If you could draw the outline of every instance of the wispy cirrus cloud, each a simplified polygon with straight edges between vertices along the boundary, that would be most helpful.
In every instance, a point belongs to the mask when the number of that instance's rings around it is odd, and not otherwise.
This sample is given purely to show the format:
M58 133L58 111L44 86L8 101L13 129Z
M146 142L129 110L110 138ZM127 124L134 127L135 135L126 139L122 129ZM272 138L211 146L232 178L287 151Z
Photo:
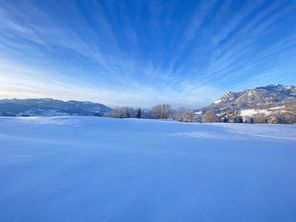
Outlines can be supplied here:
M296 5L293 1L247 1L240 3L231 0L223 1L215 0L183 3L179 2L154 1L144 2L136 1L125 4L115 1L67 1L63 2L41 1L0 2L0 76L1 82L0 97L53 97L67 99L78 99L99 101L107 104L130 105L144 105L149 106L155 103L164 102L181 105L201 106L209 103L224 91L235 90L272 83L295 84L296 26L296 17L294 13Z

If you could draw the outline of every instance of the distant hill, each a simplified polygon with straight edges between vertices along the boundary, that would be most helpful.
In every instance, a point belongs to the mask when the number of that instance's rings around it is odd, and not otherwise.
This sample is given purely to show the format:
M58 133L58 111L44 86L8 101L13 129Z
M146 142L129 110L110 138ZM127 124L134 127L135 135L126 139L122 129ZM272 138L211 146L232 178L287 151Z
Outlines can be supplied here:
M203 115L204 121L215 122L246 122L269 123L296 123L296 86L285 86L277 84L278 85L269 85L262 87L258 87L254 89L250 89L240 92L228 92L221 97L209 106L198 110Z
M47 116L70 115L85 116L96 115L101 116L105 113L111 111L112 109L102 104L90 102L70 101L66 101L44 98L46 99L4 99L0 100L0 116Z

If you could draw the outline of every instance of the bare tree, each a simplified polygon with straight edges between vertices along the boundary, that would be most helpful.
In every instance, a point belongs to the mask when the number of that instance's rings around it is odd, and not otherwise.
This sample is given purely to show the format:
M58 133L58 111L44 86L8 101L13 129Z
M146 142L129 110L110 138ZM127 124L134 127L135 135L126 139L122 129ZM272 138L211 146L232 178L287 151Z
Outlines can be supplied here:
M296 123L296 112L295 110L292 114L292 112L288 113L284 113L280 115L281 118L283 123L294 124Z
M107 114L107 116L115 118L130 118L134 117L134 110L132 108L128 107L118 107L120 108L115 108L110 112Z
M203 122L214 122L218 121L217 117L213 111L211 110L207 110L209 111L206 111L203 117Z
M159 119L168 119L169 117L169 115L172 109L170 105L168 104L160 104L162 105L157 105L152 107L151 110L152 114L152 118Z
M251 116L247 116L244 118L244 122L247 123L251 123L251 124L255 122L253 117Z
M179 108L176 112L174 116L174 119L182 122L193 122L197 121L195 119L195 114L193 110L185 108Z
M256 123L267 123L268 121L266 116L262 113L254 115L255 124Z

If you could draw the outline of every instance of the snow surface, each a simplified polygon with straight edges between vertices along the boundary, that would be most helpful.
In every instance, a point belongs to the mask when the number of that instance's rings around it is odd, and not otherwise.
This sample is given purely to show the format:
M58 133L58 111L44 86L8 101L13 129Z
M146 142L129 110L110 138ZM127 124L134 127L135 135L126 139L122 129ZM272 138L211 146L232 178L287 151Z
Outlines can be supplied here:
M272 112L266 109L245 109L240 111L240 115L244 117L248 116L252 116L258 114L270 115L271 113Z
M97 118L93 117L35 117L33 118L0 118L0 221L36 221L40 222L51 221L129 221L204 221L251 222L296 221L296 125L259 125L237 124L188 124L166 121Z
M221 101L223 100L219 99L215 101L214 100L214 104L217 104L223 102Z
M274 106L276 107L272 107L267 109L246 109L240 110L240 115L243 117L252 116L260 114L264 114L266 116L271 115L273 113L277 112L281 113L285 113L286 112L285 107L286 106Z

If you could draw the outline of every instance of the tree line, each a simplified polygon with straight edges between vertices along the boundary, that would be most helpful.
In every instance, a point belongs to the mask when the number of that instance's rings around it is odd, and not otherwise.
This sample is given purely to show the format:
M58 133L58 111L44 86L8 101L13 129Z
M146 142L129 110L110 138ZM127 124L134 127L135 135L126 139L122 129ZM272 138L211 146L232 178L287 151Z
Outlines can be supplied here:
M136 108L128 107L119 107L115 108L111 111L105 114L105 116L115 118L134 118L155 119L170 119L185 122L197 122L196 120L194 111L190 109L186 108L180 108L176 110L171 107L171 105L167 104L159 104L154 106L149 109Z
M216 113L212 110L207 110L202 117L202 122L215 122L236 123L258 123L263 124L267 123L272 124L295 124L296 122L296 116L294 112L275 112L271 115L266 115L262 113L253 115L251 116L246 116L243 118L237 110L233 110L226 112L222 114Z
M126 107L121 107L115 108L111 111L105 114L106 117L117 118L131 118L154 119L169 119L182 122L213 122L236 123L272 123L270 124L286 123L290 124L292 123L296 123L296 115L292 113L275 113L272 115L256 114L258 115L248 116L243 118L238 110L233 109L223 113L216 112L213 110L206 110L202 113L196 113L193 109L185 108L174 109L168 104L159 104L154 106L149 109Z

